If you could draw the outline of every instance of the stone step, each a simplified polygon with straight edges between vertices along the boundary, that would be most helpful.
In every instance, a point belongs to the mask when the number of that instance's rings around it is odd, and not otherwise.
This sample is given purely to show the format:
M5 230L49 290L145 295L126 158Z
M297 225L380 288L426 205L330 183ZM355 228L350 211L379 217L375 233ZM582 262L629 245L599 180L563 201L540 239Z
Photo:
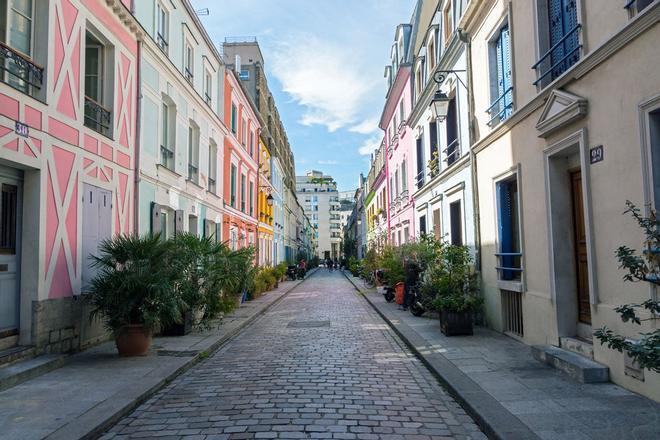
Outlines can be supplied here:
M570 377L582 383L600 383L609 381L609 368L601 364L576 353L558 347L547 345L532 346L532 353L535 359L539 361L547 364L565 373Z
M594 354L593 343L587 340L569 337L560 337L560 344L561 348L565 349L593 360L594 358Z
M13 387L21 383L44 374L54 369L61 367L64 363L65 355L49 354L17 362L0 368L0 391Z
M0 367L3 367L12 363L31 358L36 355L36 348L29 346L17 346L9 348L0 351Z

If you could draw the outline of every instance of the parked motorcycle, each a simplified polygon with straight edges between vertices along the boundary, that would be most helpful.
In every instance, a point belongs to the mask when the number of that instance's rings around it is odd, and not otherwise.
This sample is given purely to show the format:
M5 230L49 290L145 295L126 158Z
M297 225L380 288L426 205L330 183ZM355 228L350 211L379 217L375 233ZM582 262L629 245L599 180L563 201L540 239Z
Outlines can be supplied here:
M297 266L293 265L289 265L286 272L287 280L294 281L296 280L297 274Z
M419 291L419 285L415 285L411 290L411 296L412 294L410 309L411 312L414 316L419 317L423 315L427 310L427 306L424 301Z
M395 292L393 287L389 286L383 284L385 271L382 269L377 269L374 273L375 284L381 284L382 289L382 293L385 299L388 303L394 301L395 297Z
M302 280L305 278L306 273L306 269L302 268L303 267L298 267L297 270L297 279Z

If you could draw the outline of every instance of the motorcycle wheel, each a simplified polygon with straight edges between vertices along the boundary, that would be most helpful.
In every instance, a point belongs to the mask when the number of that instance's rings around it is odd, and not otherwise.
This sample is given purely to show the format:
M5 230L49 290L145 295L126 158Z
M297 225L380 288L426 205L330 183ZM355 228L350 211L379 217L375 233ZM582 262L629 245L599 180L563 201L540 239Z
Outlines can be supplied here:
M413 304L410 309L412 314L417 317L421 317L424 313L425 311L423 307L418 304Z
M385 293L384 296L387 302L390 303L395 299L395 295L391 293Z

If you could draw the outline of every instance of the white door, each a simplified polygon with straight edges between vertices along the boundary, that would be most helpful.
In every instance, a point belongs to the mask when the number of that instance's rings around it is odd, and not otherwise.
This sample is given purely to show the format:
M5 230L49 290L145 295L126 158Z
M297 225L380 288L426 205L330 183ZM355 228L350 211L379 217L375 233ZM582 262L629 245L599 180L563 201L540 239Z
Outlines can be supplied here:
M19 324L20 282L20 262L22 195L22 175L20 171L5 167L0 165L0 338L18 334Z
M112 192L89 184L84 184L83 207L83 216L82 220L83 224L82 251L82 283L83 291L94 277L97 269L92 266L93 261L91 255L98 256L98 246L102 241L111 237L112 229Z

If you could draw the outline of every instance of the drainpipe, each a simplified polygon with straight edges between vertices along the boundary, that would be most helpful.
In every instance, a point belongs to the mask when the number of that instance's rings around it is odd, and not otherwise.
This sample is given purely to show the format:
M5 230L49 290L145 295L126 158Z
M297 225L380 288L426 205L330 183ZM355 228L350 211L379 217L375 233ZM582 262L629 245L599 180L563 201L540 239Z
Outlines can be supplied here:
M469 140L470 148L469 152L471 176L473 211L473 228L475 236L475 271L480 274L481 266L481 246L480 225L479 202L479 196L476 165L476 157L472 148L476 140L475 129L476 120L475 119L475 108L473 90L472 60L471 53L471 36L462 30L459 37L464 44L466 53L466 68L468 91Z
M139 234L139 194L140 172L140 148L141 126L141 106L142 98L141 75L141 56L143 41L137 41L137 85L136 108L136 128L135 132L134 173L134 231Z

